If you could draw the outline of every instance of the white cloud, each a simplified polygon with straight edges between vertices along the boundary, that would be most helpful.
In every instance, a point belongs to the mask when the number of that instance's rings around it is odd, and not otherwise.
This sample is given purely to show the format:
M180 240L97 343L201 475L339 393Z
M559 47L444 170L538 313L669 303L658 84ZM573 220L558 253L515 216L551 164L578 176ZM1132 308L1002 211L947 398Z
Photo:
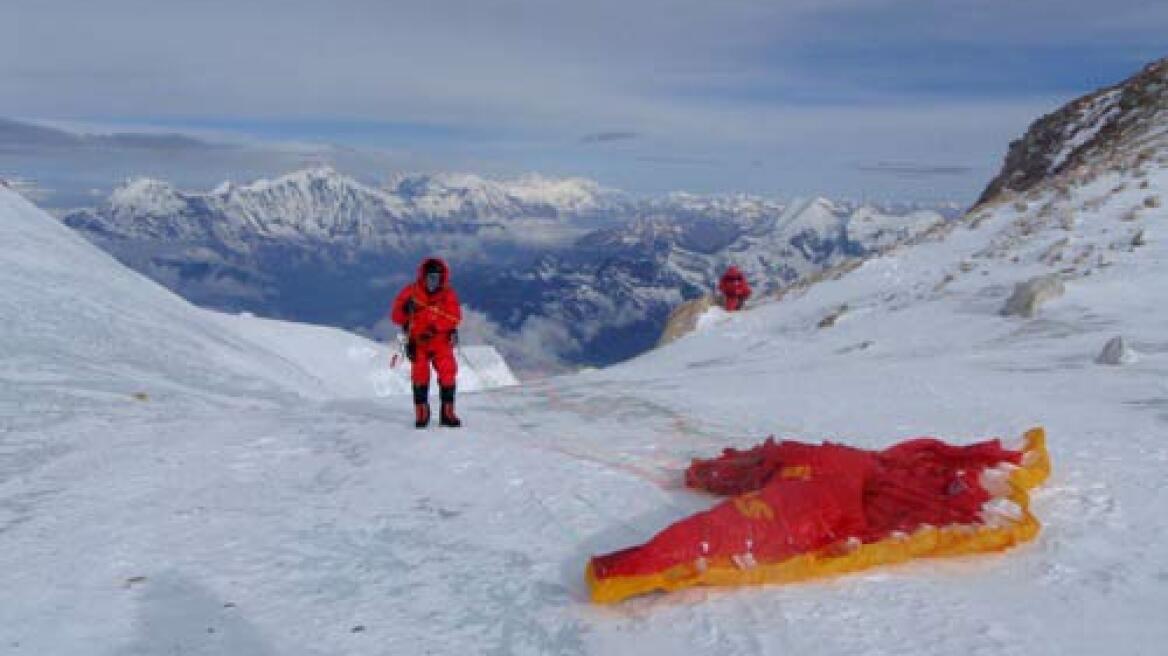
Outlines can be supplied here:
M7 89L6 112L28 115L53 115L66 106L73 115L118 116L217 114L224 116L332 116L464 124L508 122L579 128L609 122L635 129L656 124L657 117L689 102L660 94L663 87L713 85L746 75L765 85L804 80L807 73L775 61L751 61L752 51L774 41L807 39L799 32L824 11L870 6L872 1L710 2L703 0L568 3L459 1L322 3L300 1L167 3L116 0L99 3L55 0L10 0L8 27L0 30L0 88Z
M726 162L725 172L750 181L745 189L807 184L805 171L833 162L819 182L850 175L858 161L940 158L984 169L994 167L1006 141L1019 133L1035 108L1049 108L1066 98L1020 92L1008 97L888 95L858 76L831 76L806 51L841 43L979 43L1088 43L1122 47L1128 35L1146 36L1168 26L1168 10L1142 0L1115 0L1101 19L1096 2L1041 0L1023 4L1001 0L945 3L886 0L598 0L582 3L494 0L341 1L293 0L162 2L155 0L8 0L0 27L0 92L5 112L25 116L170 118L343 119L456 126L494 135L446 147L434 157L515 168L560 167L625 187L690 186L689 179L651 161L710 159ZM583 154L569 152L581 135L615 130L644 134L644 138L612 142ZM963 159L924 150L977 151ZM768 164L752 174L748 162Z

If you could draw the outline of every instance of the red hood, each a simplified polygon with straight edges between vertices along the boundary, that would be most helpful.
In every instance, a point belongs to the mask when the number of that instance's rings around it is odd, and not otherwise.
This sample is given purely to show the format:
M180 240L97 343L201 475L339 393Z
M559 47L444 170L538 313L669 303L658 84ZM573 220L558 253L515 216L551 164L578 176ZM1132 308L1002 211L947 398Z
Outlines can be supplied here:
M423 290L425 287L425 270L430 263L437 263L441 268L441 288L447 288L449 280L449 267L443 259L436 257L429 257L420 262L417 272L417 277L416 282Z
M743 277L742 272L735 266L731 266L725 271L723 278L739 278Z

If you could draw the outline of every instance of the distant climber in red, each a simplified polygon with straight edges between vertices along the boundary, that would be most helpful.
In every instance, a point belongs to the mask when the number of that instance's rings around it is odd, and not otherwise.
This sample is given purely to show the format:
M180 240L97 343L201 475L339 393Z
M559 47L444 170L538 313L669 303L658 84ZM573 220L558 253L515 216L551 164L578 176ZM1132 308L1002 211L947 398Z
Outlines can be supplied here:
M460 303L454 290L450 285L450 271L446 263L439 258L429 257L420 264L416 280L406 285L398 294L393 304L391 318L394 323L401 326L407 337L406 355L412 364L411 372L417 428L425 428L430 422L429 387L431 366L436 370L440 391L440 426L459 427L461 422L455 413L455 400L457 365L454 350L458 340L458 327L461 321Z
M741 309L751 294L751 289L743 274L737 267L732 265L726 270L719 283L719 289L724 299L724 309L728 311L736 311Z

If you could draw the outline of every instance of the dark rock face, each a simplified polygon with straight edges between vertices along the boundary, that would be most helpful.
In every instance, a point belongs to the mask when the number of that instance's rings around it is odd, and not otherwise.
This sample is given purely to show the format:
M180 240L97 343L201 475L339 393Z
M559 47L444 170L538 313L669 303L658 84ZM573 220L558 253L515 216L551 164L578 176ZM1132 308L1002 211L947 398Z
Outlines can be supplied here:
M1148 65L1138 74L1121 83L1081 97L1032 123L1023 137L1011 143L1002 169L981 194L977 204L988 202L1006 191L1025 192L1043 180L1073 168L1099 155L1103 155L1124 137L1148 126L1155 115L1168 109L1168 57Z

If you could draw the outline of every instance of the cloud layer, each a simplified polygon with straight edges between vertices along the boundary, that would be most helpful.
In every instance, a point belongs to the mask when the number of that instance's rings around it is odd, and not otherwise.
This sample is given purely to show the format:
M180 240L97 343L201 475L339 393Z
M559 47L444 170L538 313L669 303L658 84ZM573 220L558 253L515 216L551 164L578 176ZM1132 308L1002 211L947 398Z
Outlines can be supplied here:
M889 176L856 168L855 161L943 161L970 168L968 176L949 176L940 191L973 193L1029 119L1080 93L1133 72L1142 61L1161 56L1168 6L1143 0L1113 0L1102 13L1094 0L929 2L918 0L596 0L585 4L515 0L338 1L270 0L185 3L138 0L8 0L0 27L0 106L9 115L147 123L180 129L211 124L250 135L264 126L285 126L267 138L335 142L354 147L386 149L455 166L584 174L636 191L682 187L803 193L861 191ZM663 162L698 160L720 161L716 175ZM906 193L932 189L907 178L892 182Z

